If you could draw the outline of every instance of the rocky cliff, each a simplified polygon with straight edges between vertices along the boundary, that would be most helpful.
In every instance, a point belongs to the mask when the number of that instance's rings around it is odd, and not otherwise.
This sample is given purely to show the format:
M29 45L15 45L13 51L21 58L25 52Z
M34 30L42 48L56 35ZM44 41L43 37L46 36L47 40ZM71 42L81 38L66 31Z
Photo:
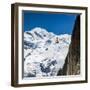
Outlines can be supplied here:
M59 70L58 75L76 75L80 74L80 16L81 15L77 16L75 23L75 24L72 34L71 43L69 49L69 51L66 58L65 63L63 67L63 69Z

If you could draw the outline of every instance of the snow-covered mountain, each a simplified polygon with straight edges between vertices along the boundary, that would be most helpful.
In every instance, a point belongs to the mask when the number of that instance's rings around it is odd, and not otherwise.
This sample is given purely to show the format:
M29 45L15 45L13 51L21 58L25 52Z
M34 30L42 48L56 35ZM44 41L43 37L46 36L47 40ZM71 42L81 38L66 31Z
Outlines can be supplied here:
M29 31L24 32L24 76L27 77L37 77L52 76L56 76L58 72L63 66L65 62L65 59L67 55L69 47L71 40L71 35L65 34L57 35L53 34L55 33L49 32L46 30L42 28L37 27Z

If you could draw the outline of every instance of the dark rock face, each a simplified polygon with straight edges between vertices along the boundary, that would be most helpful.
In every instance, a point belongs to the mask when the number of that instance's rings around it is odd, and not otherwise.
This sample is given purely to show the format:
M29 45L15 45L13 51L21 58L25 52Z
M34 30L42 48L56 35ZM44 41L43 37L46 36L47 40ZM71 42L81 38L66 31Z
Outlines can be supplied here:
M69 51L66 58L65 63L63 67L63 69L59 70L59 71L57 75L76 75L80 74L80 16L81 15L77 16L75 23L74 29L72 34L71 43L69 49Z

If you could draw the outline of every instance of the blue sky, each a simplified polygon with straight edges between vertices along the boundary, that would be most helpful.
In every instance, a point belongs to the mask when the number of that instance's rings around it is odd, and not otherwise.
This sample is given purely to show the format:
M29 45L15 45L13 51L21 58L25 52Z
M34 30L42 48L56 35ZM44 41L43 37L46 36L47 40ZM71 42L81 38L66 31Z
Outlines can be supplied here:
M72 34L73 26L74 28L75 21L77 14L73 14L59 13L55 14L57 13L49 13L43 12L45 13L39 12L25 11L23 11L23 17L24 21L23 19L23 25L24 31L27 31L32 29L36 27L40 27L45 29L50 32L52 32L59 35L59 34L63 34L67 33L68 34Z

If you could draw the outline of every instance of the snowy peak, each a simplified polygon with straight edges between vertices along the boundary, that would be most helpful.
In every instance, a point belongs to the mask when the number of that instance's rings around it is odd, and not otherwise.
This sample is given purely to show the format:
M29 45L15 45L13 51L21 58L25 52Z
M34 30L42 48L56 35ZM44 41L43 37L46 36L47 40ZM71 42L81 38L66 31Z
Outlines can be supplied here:
M34 32L35 34L35 32L45 34L49 33L44 29L39 27L37 27L31 30L33 31L30 32Z
M42 39L49 36L49 34L46 30L42 28L37 27L35 28L30 31L26 31L24 36L28 37L27 36L28 33L33 39L38 39L36 40L41 39Z

